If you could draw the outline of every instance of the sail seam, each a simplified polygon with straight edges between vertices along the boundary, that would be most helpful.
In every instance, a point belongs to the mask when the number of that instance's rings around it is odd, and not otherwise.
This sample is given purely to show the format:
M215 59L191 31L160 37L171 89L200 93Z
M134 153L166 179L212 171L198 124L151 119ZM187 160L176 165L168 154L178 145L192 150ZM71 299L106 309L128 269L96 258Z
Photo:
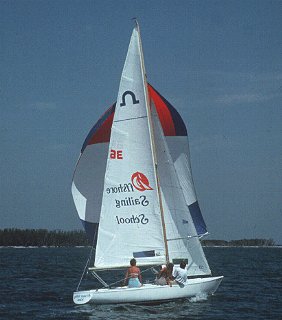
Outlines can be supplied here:
M147 118L147 116L139 116L141 117L130 118L119 120L112 121L115 122L120 122L130 120L134 120L138 119Z

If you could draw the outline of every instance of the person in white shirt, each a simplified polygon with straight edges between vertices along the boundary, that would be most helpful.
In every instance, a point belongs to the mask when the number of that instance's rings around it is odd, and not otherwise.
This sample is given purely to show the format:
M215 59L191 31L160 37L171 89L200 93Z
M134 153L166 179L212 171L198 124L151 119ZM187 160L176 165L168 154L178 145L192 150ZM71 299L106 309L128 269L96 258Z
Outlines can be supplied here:
M173 269L172 276L174 280L171 284L177 284L181 286L185 286L184 285L187 279L187 274L186 265L185 261L181 261L180 266L181 267L176 267Z

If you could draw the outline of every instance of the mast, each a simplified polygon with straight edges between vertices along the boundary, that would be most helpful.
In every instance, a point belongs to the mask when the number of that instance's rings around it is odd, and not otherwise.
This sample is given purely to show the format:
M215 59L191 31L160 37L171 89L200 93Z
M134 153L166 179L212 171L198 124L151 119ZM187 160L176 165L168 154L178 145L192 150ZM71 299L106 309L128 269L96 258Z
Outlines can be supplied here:
M145 102L147 111L149 127L150 140L151 142L152 155L154 166L154 172L157 188L158 199L160 208L161 218L165 248L166 263L170 262L169 261L168 243L167 240L166 230L162 200L158 175L158 167L155 142L154 134L154 130L152 120L152 116L150 108L149 99L148 89L147 84L147 77L145 69L144 59L142 46L140 30L138 22L136 18L132 18L135 20L136 26L137 31L139 36L138 38L141 58L141 67L143 75L143 79L145 95Z

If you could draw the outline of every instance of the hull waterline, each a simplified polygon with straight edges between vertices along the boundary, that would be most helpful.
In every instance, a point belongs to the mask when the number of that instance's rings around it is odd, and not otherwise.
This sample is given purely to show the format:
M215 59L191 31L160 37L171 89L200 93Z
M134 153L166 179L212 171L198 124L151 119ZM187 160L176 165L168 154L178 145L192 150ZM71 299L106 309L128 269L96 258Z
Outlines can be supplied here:
M88 303L101 304L112 304L135 303L143 303L162 302L162 301L179 299L195 297L204 294L208 295L212 294L216 291L224 276L214 277L189 279L183 288L175 284L171 287L167 285L165 286L146 284L139 288L118 287L111 289L105 289L93 290L74 292L73 297L74 304L84 304Z

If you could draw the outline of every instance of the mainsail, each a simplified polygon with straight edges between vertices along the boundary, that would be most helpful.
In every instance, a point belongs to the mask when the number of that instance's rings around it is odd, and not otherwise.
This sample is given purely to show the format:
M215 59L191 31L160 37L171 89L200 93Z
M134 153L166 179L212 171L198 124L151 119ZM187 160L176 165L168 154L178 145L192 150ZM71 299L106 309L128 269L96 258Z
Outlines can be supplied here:
M160 211L158 204L157 188L155 178L150 135L146 103L146 93L144 89L144 75L141 64L141 52L139 44L139 32L134 29L131 39L121 79L117 103L112 126L104 185L102 205L95 259L95 267L101 268L127 266L129 261L132 257L143 258L139 265L163 263L165 261L164 240L161 228Z
M107 110L90 132L83 145L80 158L76 167L72 187L73 198L80 218L91 239L99 228L95 260L95 266L101 268L127 266L132 255L139 259L139 265L165 263L165 248L163 234L161 228L160 213L150 139L146 106L146 91L144 91L144 74L141 69L141 51L138 31L134 28L122 76L117 103ZM211 274L197 236L207 232L197 201L192 178L186 127L179 114L152 86L148 85L150 99L155 106L153 121L157 145L158 169L160 176L161 192L164 208L170 258L175 260L189 258L189 275ZM117 228L123 232L116 233Z

